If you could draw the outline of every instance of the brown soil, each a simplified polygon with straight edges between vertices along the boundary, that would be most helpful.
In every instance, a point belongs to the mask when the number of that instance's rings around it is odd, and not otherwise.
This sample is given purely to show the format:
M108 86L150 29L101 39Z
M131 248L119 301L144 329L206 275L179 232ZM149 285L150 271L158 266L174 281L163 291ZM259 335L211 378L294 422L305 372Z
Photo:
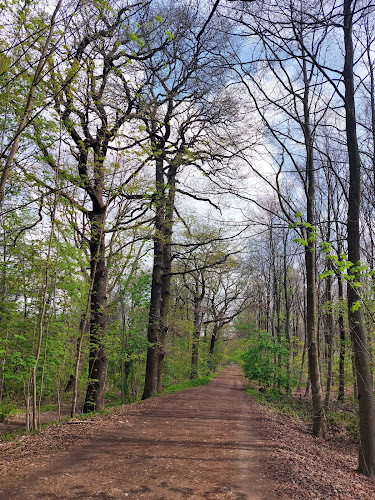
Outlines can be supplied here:
M239 368L234 365L214 379L209 385L146 401L140 404L123 407L112 415L95 419L89 422L65 424L49 428L39 435L25 437L18 443L4 443L0 445L1 460L0 500L63 499L93 499L114 500L127 498L156 500L169 499L205 499L268 500L282 498L277 491L277 484L269 478L265 462L271 442L264 439L260 429L263 417L250 398L244 391L244 380Z
M188 390L172 395L154 398L137 404L120 407L108 416L100 416L78 423L65 423L47 428L41 434L25 436L14 442L0 442L0 500L66 499L139 500L170 500L188 499L227 500L375 500L375 481L356 473L358 447L344 435L329 442L314 438L305 424L300 419L277 414L272 410L256 404L244 390L244 380L239 368L234 366L224 371L207 386Z

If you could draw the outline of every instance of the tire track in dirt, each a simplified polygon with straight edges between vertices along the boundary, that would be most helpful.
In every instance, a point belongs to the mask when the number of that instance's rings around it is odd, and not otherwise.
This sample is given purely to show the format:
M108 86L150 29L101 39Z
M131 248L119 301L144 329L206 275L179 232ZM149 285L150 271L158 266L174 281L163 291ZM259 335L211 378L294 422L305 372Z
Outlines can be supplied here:
M214 379L209 385L184 391L137 405L107 422L103 420L87 437L83 436L79 443L71 445L66 452L52 453L48 458L41 452L14 479L7 477L2 489L0 480L0 500L66 499L103 500L137 499L158 500L200 499L213 500L271 500L279 498L276 484L268 479L265 464L269 443L260 437L261 418L244 389L244 379L238 366L231 366Z

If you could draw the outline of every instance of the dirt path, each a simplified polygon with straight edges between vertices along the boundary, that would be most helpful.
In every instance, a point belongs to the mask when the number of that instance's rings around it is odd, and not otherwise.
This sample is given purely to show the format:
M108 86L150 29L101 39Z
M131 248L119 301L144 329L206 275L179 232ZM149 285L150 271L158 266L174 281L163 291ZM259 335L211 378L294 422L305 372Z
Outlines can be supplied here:
M238 367L232 366L215 378L209 385L154 399L121 410L115 415L90 423L61 426L44 433L38 445L34 443L37 436L22 444L20 452L11 447L4 450L9 457L9 463L4 462L0 482L0 500L63 499L91 499L114 500L127 498L132 500L197 499L273 500L279 498L275 484L269 479L264 465L268 444L262 440L259 430L261 418L250 398L243 390L244 380Z

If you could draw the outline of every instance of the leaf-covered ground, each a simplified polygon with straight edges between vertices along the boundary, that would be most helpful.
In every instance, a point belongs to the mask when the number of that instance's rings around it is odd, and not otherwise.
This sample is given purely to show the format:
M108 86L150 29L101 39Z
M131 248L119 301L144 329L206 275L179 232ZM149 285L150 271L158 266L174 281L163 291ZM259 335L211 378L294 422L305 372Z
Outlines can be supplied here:
M315 438L306 424L297 418L277 414L270 409L257 406L264 415L262 427L262 433L272 442L271 451L268 461L268 469L270 476L277 480L280 492L287 499L336 500L375 500L375 481L356 472L357 462L357 446L348 439L338 439L333 436L327 441Z
M355 472L357 459L355 446L347 440L325 442L314 438L305 424L298 419L279 415L255 402L244 390L244 380L237 367L231 367L208 385L153 399L138 404L116 408L111 415L95 417L86 422L62 424L45 429L41 434L26 436L15 442L0 442L0 500L63 499L92 499L119 500L124 498L155 500L171 499L244 500L304 499L375 500L375 482Z

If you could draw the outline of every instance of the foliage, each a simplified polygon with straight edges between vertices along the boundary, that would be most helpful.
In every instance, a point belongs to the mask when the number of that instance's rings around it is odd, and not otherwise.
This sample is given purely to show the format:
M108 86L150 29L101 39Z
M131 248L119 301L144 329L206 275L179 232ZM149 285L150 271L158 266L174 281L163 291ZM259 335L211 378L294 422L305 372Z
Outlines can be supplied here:
M14 403L7 399L8 400L3 400L0 404L0 422L2 422L13 413L16 407L15 407Z
M263 393L252 387L248 387L247 391L257 402L270 408L274 411L282 415L301 419L308 425L312 425L312 404L311 400L291 395L287 395L274 391ZM358 439L358 412L355 404L351 404L347 400L345 403L339 402L331 402L329 406L330 408L327 412L327 417L330 431L336 434L345 433L355 441Z
M242 356L244 374L250 380L258 380L260 384L269 387L288 390L290 386L290 378L285 369L285 362L288 357L289 353L288 347L285 339L281 338L278 339L274 337L268 331L253 330L246 339L244 347L245 351Z
M329 421L330 427L333 431L339 432L343 430L351 436L354 440L358 440L359 430L359 420L357 412L352 409L340 409L336 409L327 412L327 417Z
M186 324L184 326L183 322L177 322L185 329L181 329L178 336L170 335L167 340L167 354L164 365L163 387L168 387L178 382L178 383L185 380L189 377L191 357L191 345L189 333L186 330L186 328L190 329L192 325Z

